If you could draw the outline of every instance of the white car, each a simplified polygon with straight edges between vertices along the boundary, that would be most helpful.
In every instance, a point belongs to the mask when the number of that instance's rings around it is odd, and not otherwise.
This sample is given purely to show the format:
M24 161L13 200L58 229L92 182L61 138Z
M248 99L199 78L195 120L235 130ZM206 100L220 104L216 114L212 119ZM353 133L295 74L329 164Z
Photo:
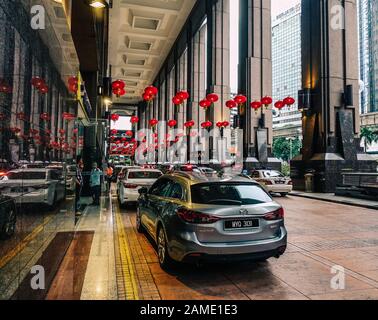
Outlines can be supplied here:
M68 165L66 168L66 187L67 191L72 192L74 192L76 188L76 165Z
M203 174L207 176L212 176L217 175L217 171L211 168L207 167L199 167L194 169L193 168L193 172L197 172Z
M278 171L274 170L254 170L251 174L252 179L258 182L266 188L268 192L273 193L278 193L282 196L287 196L293 189L292 181L289 177L285 177L283 174Z
M119 202L122 206L128 203L137 202L139 197L139 193L138 190L143 187L147 187L148 188L154 184L157 179L164 174L159 170L153 169L132 169L128 170L124 179L119 182L118 187L118 194Z
M9 171L6 175L0 182L0 191L2 195L14 198L17 204L43 204L53 208L58 201L65 199L65 181L61 171L50 169L21 169L19 170L15 170Z

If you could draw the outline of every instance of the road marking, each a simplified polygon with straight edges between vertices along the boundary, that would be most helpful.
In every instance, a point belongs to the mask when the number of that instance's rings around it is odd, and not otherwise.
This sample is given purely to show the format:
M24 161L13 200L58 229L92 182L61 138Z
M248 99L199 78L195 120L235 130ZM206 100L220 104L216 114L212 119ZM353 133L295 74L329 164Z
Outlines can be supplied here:
M27 236L12 250L8 252L5 256L0 259L0 269L2 268L18 255L22 250L24 250L27 245L33 240L42 232L44 227L51 221L53 217L48 217L43 223L39 225Z
M117 233L119 244L119 248L122 268L122 272L124 280L124 287L126 295L126 300L139 300L138 289L137 283L134 271L130 249L126 236L125 228L120 211L118 205L116 205L115 210L115 214L117 229Z

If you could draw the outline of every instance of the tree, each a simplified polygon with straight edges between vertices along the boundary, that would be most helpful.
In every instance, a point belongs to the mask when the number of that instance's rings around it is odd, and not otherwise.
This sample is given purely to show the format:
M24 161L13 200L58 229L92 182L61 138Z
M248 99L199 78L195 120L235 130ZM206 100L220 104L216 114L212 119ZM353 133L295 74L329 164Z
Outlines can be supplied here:
M361 130L361 139L365 140L364 141L364 145L365 151L366 153L369 145L370 147L373 143L378 142L378 135L377 128L363 127Z
M302 145L301 141L298 137L294 138L290 138L280 137L279 138L275 138L273 144L273 153L275 157L284 161L288 162L295 157L300 154L300 152Z

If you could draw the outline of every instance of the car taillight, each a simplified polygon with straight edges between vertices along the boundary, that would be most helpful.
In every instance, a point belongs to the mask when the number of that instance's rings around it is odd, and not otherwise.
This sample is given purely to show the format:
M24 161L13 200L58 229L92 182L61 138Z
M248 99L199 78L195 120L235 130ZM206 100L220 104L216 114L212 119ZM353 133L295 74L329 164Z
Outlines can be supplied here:
M264 215L264 219L270 221L275 220L279 220L284 218L284 210L285 209L281 208L275 211Z
M288 185L293 185L293 184L292 180L289 180L288 183Z
M124 187L128 189L136 189L138 186L134 184L124 183Z
M184 208L178 208L177 211L178 216L186 222L196 224L211 224L217 222L221 218L215 217L217 216L212 216L202 213L194 211Z
M265 185L272 185L273 183L269 180L261 180L261 183Z

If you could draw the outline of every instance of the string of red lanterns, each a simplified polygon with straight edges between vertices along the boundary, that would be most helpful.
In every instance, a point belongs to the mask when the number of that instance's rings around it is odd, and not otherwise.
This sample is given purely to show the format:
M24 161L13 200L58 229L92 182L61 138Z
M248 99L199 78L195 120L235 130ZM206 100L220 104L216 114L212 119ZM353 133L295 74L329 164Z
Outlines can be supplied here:
M118 98L125 95L126 93L125 87L125 83L121 80L117 80L112 83L112 91L117 97Z
M158 89L156 87L152 86L148 86L145 90L142 97L144 98L142 99L148 103L148 104L153 101L158 93Z
M41 94L45 94L48 93L49 90L47 84L46 85L45 80L39 77L33 77L31 81L32 86L38 90Z

